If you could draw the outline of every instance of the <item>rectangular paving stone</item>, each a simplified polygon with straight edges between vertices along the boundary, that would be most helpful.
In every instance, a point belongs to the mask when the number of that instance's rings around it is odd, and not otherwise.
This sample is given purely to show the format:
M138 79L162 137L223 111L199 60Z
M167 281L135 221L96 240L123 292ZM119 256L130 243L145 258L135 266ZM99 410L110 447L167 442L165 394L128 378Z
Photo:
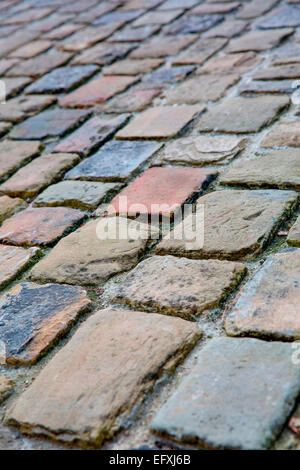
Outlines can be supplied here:
M130 140L137 139L167 139L175 136L200 113L206 108L200 105L185 105L187 106L169 107L158 106L149 109L143 112L132 120L131 122L116 134L116 139Z
M32 260L39 252L39 248L33 248L25 249L20 247L16 247L8 246L0 244L0 290L4 288L7 284L16 278L18 274L25 270ZM1 305L1 299L0 302Z
M295 91L294 84L294 80L280 80L270 81L256 80L246 84L242 84L239 88L239 92L244 95L259 94L269 94L273 93L280 94L291 94Z
M60 67L56 69L45 75L36 81L26 89L26 94L35 93L61 93L66 92L80 85L83 81L87 79L98 71L100 69L94 65L85 65L87 66Z
M72 110L70 109L61 109L57 108L44 111L38 115L31 117L20 124L14 127L10 134L10 138L18 140L33 140L42 139L48 137L61 137L68 131L75 127L85 120L89 114L89 111L76 109Z
M24 198L32 198L44 188L62 177L64 173L77 163L79 160L78 154L64 153L59 153L55 154L45 154L35 159L19 170L0 186L0 193L4 193L11 196L18 196Z
M288 245L296 246L300 246L300 217L298 217L295 223L290 230L288 234L287 241L290 244Z
M18 213L3 223L0 229L0 240L4 243L19 246L43 246L52 244L58 240L70 228L84 219L85 214L79 210L60 207L54 208L48 206L43 208L30 208Z
M236 9L240 4L240 2L221 2L217 3L207 4L202 4L193 8L190 13L195 15L200 14L217 14L228 13Z
M163 28L164 34L183 34L200 33L209 29L217 24L222 21L223 17L220 15L184 15L179 18Z
M42 285L27 282L16 285L0 297L0 317L1 325L0 340L4 343L6 350L6 363L13 365L32 365L56 342L58 338L66 334L80 315L87 311L90 302L85 290L80 287L50 284Z
M108 65L115 61L124 57L125 56L136 47L136 43L114 43L102 42L82 52L75 57L72 62L72 65L77 65L94 64L102 66L103 65Z
M148 38L152 36L157 32L158 32L161 27L160 25L149 25L138 27L133 27L130 25L117 31L111 36L106 40L109 42L141 42Z
M40 142L36 142L22 141L16 142L8 140L4 140L0 142L0 181L2 181L9 176L21 166L25 163L29 161L33 158L39 155L43 147Z
M45 7L46 8L41 8L35 7L37 8L31 8L24 11L19 12L14 15L10 16L2 22L7 25L11 24L28 23L35 21L49 15L49 14L53 12L53 10L54 9Z
M298 285L300 280L300 250L295 249L274 255L268 258L260 269L247 283L238 297L232 309L226 319L226 331L229 336L252 336L277 340L300 340L299 295Z
M300 388L300 368L291 361L293 350L290 344L276 342L272 343L251 339L223 338L213 338L199 354L197 362L192 371L181 383L175 393L170 397L157 414L152 424L152 430L159 433L166 434L179 441L196 443L206 448L229 449L260 450L269 448L281 431L293 407Z
M214 57L208 60L203 66L198 69L198 73L201 74L205 73L222 74L226 73L229 74L235 73L240 74L247 72L253 69L262 62L263 58L257 55L253 52L247 52L245 53L227 54L222 56Z
M277 0L264 0L262 3L261 0L253 0L248 3L244 4L237 12L235 15L236 18L247 19L251 19L262 16L263 14L268 12L277 2Z
M148 59L140 60L128 59L124 59L113 64L107 67L103 72L104 75L135 75L149 73L158 67L163 64L163 60L159 59Z
M9 422L14 424L32 434L37 433L52 436L61 441L78 443L99 448L104 440L111 437L120 426L120 413L125 412L129 413L150 390L163 368L167 371L190 351L202 334L196 325L178 318L168 318L162 315L120 310L104 309L91 316L78 330L67 345L51 360L31 386L20 398L14 408L10 410L7 416ZM119 336L120 328L123 334Z
M288 5L284 5L277 8L266 16L260 19L256 23L256 27L264 29L274 28L295 27L300 25L300 10L298 6Z
M240 78L236 75L229 75L225 76L217 75L204 75L198 76L185 81L181 84L167 92L166 97L166 104L196 104L200 102L216 101L225 95L226 89L238 82Z
M244 21L234 20L227 20L219 24L215 27L207 31L203 36L204 37L221 37L230 38L239 35L242 31L246 29L248 23Z
M300 64L287 64L289 65L276 66L260 69L255 72L252 76L253 79L258 80L277 80L293 78L300 78Z
M192 260L170 256L153 256L141 262L131 271L122 278L109 295L109 297L113 302L148 311L154 311L169 315L174 315L193 320L194 316L217 307L240 282L247 269L243 264L231 262L214 260Z
M151 58L157 58L176 55L178 53L184 48L196 40L198 36L194 34L184 34L186 35L166 36L156 36L152 38L146 43L143 44L136 49L130 54L130 58L138 59Z
M131 141L110 141L103 146L92 156L84 160L66 174L64 178L73 180L108 181L125 181L129 179L161 148L161 144L155 142Z
M56 27L50 31L44 34L45 39L56 40L62 40L84 27L84 25L82 24L65 23L60 26Z
M120 186L116 183L108 183L85 181L63 181L50 186L37 197L34 202L34 207L51 206L49 207L64 206L86 210L93 210L97 208L101 202L111 195L115 193Z
M194 71L197 67L189 65L190 66L179 66L167 68L162 68L158 70L144 76L141 81L139 85L141 88L148 89L155 89L153 88L163 89L170 85L175 83L184 79Z
M16 65L7 72L8 76L15 77L21 76L38 77L43 76L43 75L60 66L64 65L71 59L72 55L71 53L63 52L53 49L37 56L36 57L21 61L20 63Z
M112 23L117 22L121 22L125 24L132 21L140 16L145 12L142 8L138 8L133 11L123 11L117 10L109 12L104 15L102 15L98 18L92 23L94 25Z
M289 43L283 45L275 50L272 55L271 61L271 65L280 65L298 63L300 62L300 44L296 42L287 42Z
M261 31L257 30L251 31L237 38L231 40L228 47L226 52L238 52L255 51L259 52L262 51L266 51L278 45L281 41L289 36L293 33L293 29L289 28L281 28L283 29L278 29Z
M26 96L22 95L22 96L11 99L6 102L5 106L0 106L0 119L5 121L9 121L15 123L19 123L27 117L33 116L46 108L57 101L57 97L49 95L37 96Z
M149 11L144 14L138 18L131 24L133 28L137 27L155 24L159 24L162 25L170 23L182 14L184 10L180 8L178 9L174 9L167 11L161 11L155 10Z
M104 117L95 116L90 119L82 125L82 126L67 137L53 149L54 152L66 152L77 153L84 156L96 149L103 143L114 135L115 132L126 123L129 118L129 114L125 114L116 117L102 116Z
M246 98L232 98L222 102L207 112L199 121L199 131L210 131L230 133L248 133L257 132L274 121L278 116L281 111L289 105L289 98L284 96L262 96L264 97Z
M242 162L237 162L225 173L220 177L220 183L228 185L240 185L247 186L276 188L283 189L294 189L299 192L300 186L300 151L295 149L289 149L287 150L280 150L272 152L266 155Z
M267 134L261 143L261 147L266 148L278 146L279 147L289 146L292 147L300 147L300 121L299 120L295 121L282 121Z
M121 23L119 22L115 22L113 23L109 23L96 26L89 26L76 32L67 38L60 42L56 44L56 48L66 51L72 51L76 52L84 50L105 39L109 36L116 30L120 27Z
M37 40L24 45L20 47L14 51L9 54L9 57L25 59L31 58L51 48L51 42L47 40L44 40L40 39L42 40Z
M0 224L6 219L10 217L19 211L26 208L27 207L27 203L23 200L19 198L11 198L7 196L0 196Z
M33 40L39 36L39 33L36 31L31 31L22 29L22 31L18 30L12 34L8 35L10 36L1 38L0 43L0 56L3 57L19 47Z
M248 139L241 138L234 136L194 136L192 137L186 137L177 139L165 146L161 153L161 162L179 165L185 165L202 166L208 164L213 164L215 165L227 163L236 156L239 152L245 148Z
M159 89L146 89L138 86L131 89L124 93L113 98L102 107L102 111L109 113L118 113L137 112L142 111L152 103L153 99L161 93Z
M137 179L128 186L118 195L111 201L110 206L111 211L116 211L116 213L131 216L135 216L137 213L143 215L163 215L169 217L177 211L181 206L194 192L199 191L208 185L216 176L217 172L212 169L188 168L158 167L154 167L147 170Z
M179 55L172 61L173 65L182 65L197 64L201 65L209 58L224 47L228 41L226 38L201 38L196 42L189 47Z
M191 8L200 2L198 1L200 0L166 0L160 5L158 9L167 10L177 8L183 8L187 9Z
M111 97L127 89L131 85L138 81L137 77L117 76L105 76L93 80L77 89L70 94L63 97L60 101L60 106L71 107L79 107L81 108L94 106L102 104Z
M290 191L264 190L241 191L237 190L224 190L213 192L197 199L198 210L204 210L204 223L197 227L193 227L193 215L189 214L182 222L182 226L176 227L156 246L156 254L171 254L179 256L186 256L192 258L214 258L234 260L241 259L251 260L261 253L272 238L276 231L291 213L298 201L297 193ZM194 240L187 240L190 236L189 227L193 228ZM180 239L177 233L182 234Z
M6 97L6 99L13 97L23 90L25 86L32 82L32 79L29 77L5 77L3 80L5 85Z
M157 231L145 224L119 217L110 217L92 220L82 227L62 239L47 256L34 266L29 275L30 280L44 281L49 280L60 283L88 285L100 285L113 275L130 269L137 264L139 258L146 250L150 236L157 235ZM59 210L52 208L46 208L50 210Z

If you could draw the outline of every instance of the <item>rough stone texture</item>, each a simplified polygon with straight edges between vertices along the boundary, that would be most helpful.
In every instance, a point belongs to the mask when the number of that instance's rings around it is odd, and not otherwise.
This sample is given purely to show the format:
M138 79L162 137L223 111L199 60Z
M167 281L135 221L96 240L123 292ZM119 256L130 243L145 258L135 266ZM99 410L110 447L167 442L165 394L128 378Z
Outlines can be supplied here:
M168 318L162 315L150 315L145 313L106 309L98 312L86 321L67 344L44 369L32 385L21 397L8 415L9 421L32 433L42 433L60 440L100 446L103 440L112 436L118 427L117 418L124 411L130 412L134 406L146 393L159 375L162 368L173 366L188 353L200 336L200 331L195 324L176 318Z
M291 344L265 342L254 339L215 338L199 353L197 363L191 373L182 382L177 390L157 414L151 428L160 433L167 434L179 441L198 443L210 448L220 448L256 450L269 448L282 429L293 407L300 388L300 367L292 364L291 357L293 352Z
M287 240L290 245L296 246L300 246L300 215L292 227L288 234L288 236Z
M63 181L49 187L35 199L34 206L38 207L43 206L66 206L86 210L91 210L96 209L103 200L118 189L119 185L115 183L89 182L90 181Z
M160 312L166 314L179 316L188 319L192 319L206 310L216 308L239 283L247 269L243 264L231 262L214 260L192 260L170 256L154 256L143 261L122 279L120 283L115 287L112 297L113 302L126 304L134 308Z
M4 122L0 121L0 136L2 137L4 135L11 129L12 125L10 123L6 122Z
M1 59L0 62L0 71L1 75L4 75L7 70L8 70L14 65L18 63L18 59Z
M67 23L55 28L49 32L47 32L44 36L45 38L53 40L62 40L66 37L79 30L83 27L83 24L79 25L74 24L70 23Z
M178 53L184 48L197 39L197 35L189 34L184 35L168 36L161 36L152 38L148 43L142 45L133 51L130 55L131 58L139 59L150 58L157 58L176 55Z
M263 14L268 12L277 2L277 0L264 0L262 3L261 0L253 0L243 5L235 15L236 18L246 19L250 19L262 16Z
M8 75L14 77L26 76L33 77L39 77L64 64L69 61L72 56L70 53L57 51L56 49L51 49L50 51L27 60L21 62L13 67L8 71Z
M12 139L18 139L31 140L54 136L61 136L73 128L86 118L88 114L88 112L84 110L59 109L53 109L44 111L38 115L31 117L14 128L10 134Z
M88 78L96 72L99 68L94 65L88 65L84 66L77 66L69 67L67 66L58 68L45 75L31 85L27 88L26 93L60 93L68 91L73 88L81 84L81 82Z
M257 132L263 127L273 122L281 111L289 105L289 98L284 96L265 96L254 98L231 98L214 107L203 116L199 123L199 129L202 131L212 131L234 133L246 133Z
M47 50L51 47L51 42L47 40L36 40L21 47L9 54L9 57L26 59L34 57L39 54Z
M34 115L41 111L50 105L56 102L57 98L56 97L47 95L43 96L26 96L22 95L22 96L9 100L4 106L0 106L0 119L5 121L9 121L14 123L18 123L26 118Z
M216 170L210 169L190 168L154 167L149 169L127 187L111 201L110 209L118 214L125 214L129 216L134 216L138 213L142 215L152 214L153 215L163 215L169 217L177 211L181 206L194 192L202 190L207 187L217 174Z
M21 199L17 198L11 198L7 196L0 196L0 224L7 218L11 217L13 215L19 211L26 208L27 207L27 203Z
M12 34L11 34L7 37L2 38L0 41L0 56L2 57L6 55L10 52L16 49L27 42L31 41L39 36L38 32L34 31L24 30L17 30Z
M160 94L160 89L145 89L137 87L130 90L119 96L115 97L103 106L103 111L109 113L116 113L137 112L143 110L151 104L154 98Z
M225 46L227 43L227 39L223 38L201 38L180 54L172 63L175 65L202 64L210 57Z
M176 67L166 68L158 70L150 74L143 77L141 82L139 85L140 87L152 89L153 88L158 88L160 89L166 87L167 85L175 83L182 80L191 73L195 70L195 66L178 66Z
M4 140L0 142L0 181L7 177L15 171L22 165L38 155L42 149L42 145L38 142L33 142L21 141L15 142L8 140Z
M300 190L300 151L295 149L281 150L272 152L264 156L242 162L236 162L226 173L221 176L220 183L230 185L242 185L247 186L276 188L283 189L291 189Z
M238 35L247 27L247 23L243 21L233 20L228 20L223 22L215 27L207 31L204 35L204 37L221 37L230 38Z
M225 95L226 89L238 82L239 77L235 75L229 75L225 76L217 75L201 75L187 80L181 84L167 92L166 97L166 104L197 104L200 102L216 101Z
M161 144L155 142L131 141L112 141L107 143L95 154L91 157L81 162L66 174L65 179L78 179L96 181L114 180L121 181L127 180L135 174L141 167L150 158L161 148Z
M280 7L273 11L268 15L257 21L256 26L263 29L291 27L295 27L300 25L300 12L299 7L290 5L285 5Z
M228 191L217 191L198 198L198 204L204 208L204 244L197 247L197 243L187 243L185 238L179 239L174 238L174 230L169 238L165 237L156 247L156 253L161 254L167 253L195 258L244 259L252 259L262 252L270 239L297 202L297 193L289 191L261 190L245 191L232 190ZM189 227L191 215L183 222Z
M61 240L52 251L33 268L30 274L30 279L42 281L50 280L61 283L89 285L99 285L116 273L128 270L137 264L139 256L145 251L151 234L148 225L143 224L123 218L115 218L111 217L106 219L98 219L90 221L83 227L77 230Z
M171 23L164 28L164 34L181 34L196 33L200 33L209 29L213 26L219 23L222 19L222 15L212 15L186 16L184 15Z
M110 64L115 61L122 58L135 48L135 43L100 43L77 55L72 64L77 65L94 64L102 66Z
M291 43L285 44L275 50L271 60L271 65L280 65L298 63L300 62L300 44L296 42L295 43Z
M115 30L119 28L120 23L110 23L97 26L90 26L76 32L67 38L57 44L57 47L65 51L71 51L77 52L88 48L96 43L101 41L112 34Z
M73 152L85 156L97 148L108 139L113 136L115 132L127 122L129 114L116 117L104 117L94 116L55 147L53 152Z
M167 107L159 106L148 109L136 117L124 128L116 134L116 138L125 140L130 139L164 139L174 137L199 114L205 109L202 105L197 106L187 105L186 106L172 107Z
M60 101L60 105L68 107L82 107L82 108L94 106L104 103L108 99L124 90L137 81L136 77L112 76L107 76L98 78L79 88L72 93L64 97Z
M166 145L161 153L161 161L167 163L200 166L212 163L216 165L226 163L236 156L239 152L245 148L247 141L247 139L234 136L218 136L214 137L208 136L194 136L192 137L187 137L174 140L172 143Z
M12 391L13 385L12 386L12 381L6 377L2 375L0 377L0 404L9 396Z
M240 94L269 94L273 93L282 94L291 94L295 91L294 84L294 80L276 80L274 81L253 81L247 84L244 84L239 88Z
M259 31L255 30L245 34L242 36L232 40L227 48L227 52L238 52L255 51L259 52L268 50L278 45L280 41L284 39L293 33L293 30L289 28L285 28L283 29L273 30Z
M287 146L294 147L300 147L300 120L296 121L284 121L282 122L268 133L261 143L261 147L267 148L276 146L281 147Z
M0 289L2 289L27 267L35 256L38 254L39 250L35 248L24 249L24 248L8 246L0 244Z
M232 310L226 319L226 331L229 336L254 336L278 340L300 340L299 295L298 287L300 280L300 250L290 250L292 251L280 253L267 259L260 270L248 282L238 298Z
M143 27L134 28L130 26L117 31L114 35L108 38L108 42L118 42L122 43L131 42L139 42L144 40L150 37L157 32L158 32L161 26L159 25L148 25Z
M198 69L199 74L207 73L222 74L226 73L229 74L235 73L240 74L250 71L262 62L263 58L257 55L253 52L245 52L247 53L235 54L229 54L212 58L208 60L206 64Z
M173 9L175 10L164 11L160 11L156 10L147 12L143 15L141 16L132 23L132 27L136 28L137 27L150 25L155 24L160 24L162 25L170 23L183 13L183 9Z
M14 364L27 365L35 363L44 352L60 337L68 331L76 320L91 305L86 293L82 288L73 286L62 286L53 284L41 285L30 283L23 283L15 286L0 297L0 317L1 323L0 340L4 343L6 351L6 364Z
M31 246L38 245L43 246L52 244L56 241L70 228L81 221L86 216L83 212L73 209L59 207L57 208L46 207L44 208L30 208L18 213L3 223L0 229L0 241L15 245Z
M204 4L197 6L191 10L191 14L199 15L206 14L216 14L227 13L232 11L236 9L240 4L239 2L229 2L231 3L220 2L222 3Z
M162 65L163 61L160 59L149 59L139 60L129 59L125 59L117 62L106 68L103 72L104 75L135 75L149 73L153 70Z
M52 183L62 177L62 175L79 161L78 155L74 154L68 154L61 153L57 154L45 154L37 158L19 170L5 182L0 187L0 192L4 193L11 196L19 196L23 198L32 198L44 188Z
M260 80L275 80L293 78L300 78L300 64L289 64L287 65L277 66L260 69L255 72L252 76L253 79Z
M24 87L30 83L31 83L32 79L28 77L24 77L20 76L22 77L5 77L4 82L6 89L6 98L10 98L14 96L24 89Z

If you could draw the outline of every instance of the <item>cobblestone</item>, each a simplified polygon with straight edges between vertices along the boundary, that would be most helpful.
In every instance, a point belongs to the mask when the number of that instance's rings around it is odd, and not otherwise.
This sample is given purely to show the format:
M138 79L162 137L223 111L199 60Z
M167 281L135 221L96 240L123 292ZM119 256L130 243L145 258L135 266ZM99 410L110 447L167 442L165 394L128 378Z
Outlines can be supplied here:
M2 0L0 8L0 449L62 449L83 447L109 450L225 448L232 449L299 449L299 347L299 313L300 177L299 154L300 0L74 0Z

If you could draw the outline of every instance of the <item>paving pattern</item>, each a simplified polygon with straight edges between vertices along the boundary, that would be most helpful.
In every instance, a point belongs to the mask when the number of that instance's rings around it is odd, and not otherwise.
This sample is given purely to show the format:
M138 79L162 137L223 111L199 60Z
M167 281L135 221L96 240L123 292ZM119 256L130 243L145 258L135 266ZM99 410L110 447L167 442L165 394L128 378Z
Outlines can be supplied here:
M0 109L0 449L48 449L77 448L130 449L191 449L300 449L300 309L300 95L300 0L74 0L3 0L0 4L0 75L7 92ZM197 239L192 242L182 228L194 229Z

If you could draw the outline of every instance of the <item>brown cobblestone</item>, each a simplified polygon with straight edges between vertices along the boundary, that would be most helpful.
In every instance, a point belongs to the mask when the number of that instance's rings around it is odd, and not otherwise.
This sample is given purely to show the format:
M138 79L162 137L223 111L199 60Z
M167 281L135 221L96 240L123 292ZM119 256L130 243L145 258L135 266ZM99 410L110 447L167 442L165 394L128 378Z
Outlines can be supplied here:
M8 140L3 140L0 144L0 181L7 177L19 168L20 166L39 154L42 148L41 142L32 142L22 141L16 142Z
M0 196L0 224L6 219L10 217L19 211L26 208L27 207L27 203L23 200L19 198L11 198L7 196Z

